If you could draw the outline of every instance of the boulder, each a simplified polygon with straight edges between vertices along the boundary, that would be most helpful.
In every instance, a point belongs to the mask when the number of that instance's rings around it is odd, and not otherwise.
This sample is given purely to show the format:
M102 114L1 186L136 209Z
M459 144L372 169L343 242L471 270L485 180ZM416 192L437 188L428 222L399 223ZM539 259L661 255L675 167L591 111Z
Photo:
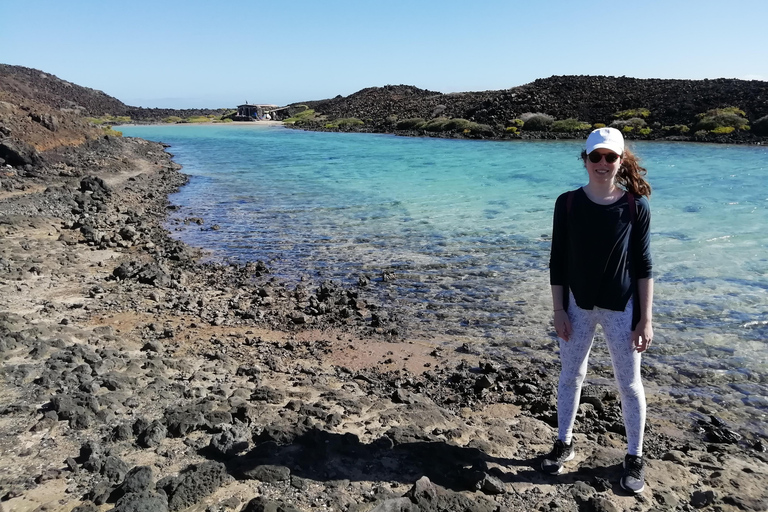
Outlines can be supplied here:
M9 165L20 168L29 165L36 166L42 163L42 159L36 149L23 141L11 138L0 140L0 157Z

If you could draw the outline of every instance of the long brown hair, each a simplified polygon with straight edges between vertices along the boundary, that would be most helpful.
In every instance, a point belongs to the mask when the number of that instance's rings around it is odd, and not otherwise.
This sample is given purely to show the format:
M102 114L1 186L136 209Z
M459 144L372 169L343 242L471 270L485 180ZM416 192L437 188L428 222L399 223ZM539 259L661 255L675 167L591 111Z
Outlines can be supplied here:
M616 176L616 180L617 184L634 195L641 196L650 197L651 193L651 186L645 178L647 170L639 164L639 159L627 148L625 148L622 157L621 165ZM586 164L587 153L584 149L581 154L582 159Z

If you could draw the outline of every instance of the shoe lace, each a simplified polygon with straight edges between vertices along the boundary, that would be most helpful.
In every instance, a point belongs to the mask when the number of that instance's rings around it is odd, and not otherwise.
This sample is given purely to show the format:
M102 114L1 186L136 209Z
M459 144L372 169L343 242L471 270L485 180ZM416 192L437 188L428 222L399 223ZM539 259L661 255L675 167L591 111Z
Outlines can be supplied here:
M563 441L557 440L554 445L551 456L554 460L557 460L564 456L568 449L568 448Z
M643 463L642 459L639 457L628 457L626 462L626 466L627 474L632 477L636 479L640 479L642 477Z

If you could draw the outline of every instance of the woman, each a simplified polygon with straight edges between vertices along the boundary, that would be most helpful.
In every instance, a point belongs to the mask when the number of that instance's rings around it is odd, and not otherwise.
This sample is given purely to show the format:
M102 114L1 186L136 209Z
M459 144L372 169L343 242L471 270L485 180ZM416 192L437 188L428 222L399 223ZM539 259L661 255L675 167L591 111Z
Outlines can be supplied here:
M627 491L639 494L644 488L644 461L642 454L646 402L640 374L641 353L648 349L653 339L652 318L653 283L649 238L650 211L647 199L652 191L644 176L647 172L625 146L621 132L612 128L601 128L591 132L581 156L588 173L589 183L579 189L560 195L555 204L550 266L550 279L553 301L555 329L560 340L561 371L558 389L558 437L551 452L544 458L542 470L555 474L562 472L564 463L574 457L572 432L596 326L599 322L603 327L620 393L628 444L620 485Z

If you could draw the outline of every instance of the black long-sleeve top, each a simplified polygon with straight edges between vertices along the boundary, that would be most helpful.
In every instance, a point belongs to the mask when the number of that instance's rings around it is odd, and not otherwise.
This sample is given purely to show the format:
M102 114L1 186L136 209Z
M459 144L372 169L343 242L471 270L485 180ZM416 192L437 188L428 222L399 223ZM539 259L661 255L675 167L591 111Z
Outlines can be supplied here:
M636 216L633 224L626 194L612 204L602 205L595 203L589 199L583 189L574 190L571 206L568 212L567 200L568 192L559 196L555 205L550 262L550 284L564 286L563 308L568 308L568 289L572 292L578 307L589 310L598 307L623 312L630 297L635 295L633 329L639 320L640 311L636 280L652 277L652 262L650 250L650 209L646 197L635 196Z

